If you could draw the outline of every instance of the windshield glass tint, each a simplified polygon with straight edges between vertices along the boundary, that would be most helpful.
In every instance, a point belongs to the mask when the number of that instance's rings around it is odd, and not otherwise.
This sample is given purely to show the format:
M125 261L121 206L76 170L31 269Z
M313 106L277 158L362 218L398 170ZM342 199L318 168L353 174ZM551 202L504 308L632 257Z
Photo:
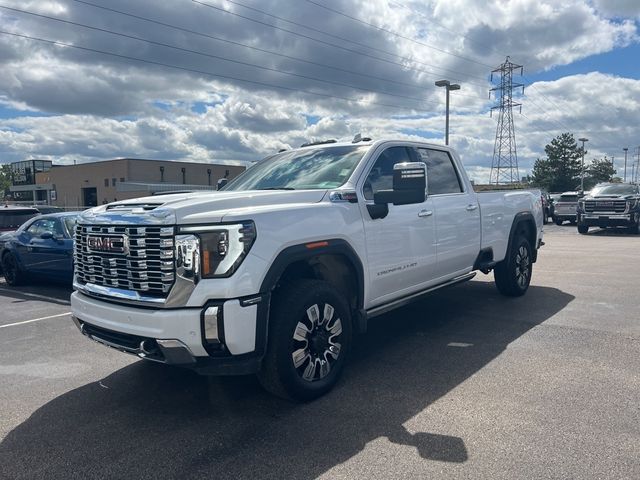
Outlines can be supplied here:
M327 189L339 187L346 182L369 146L321 147L285 152L267 158L252 167L228 184L223 190L229 191L277 189Z
M75 228L77 217L73 216L65 216L64 218L63 216L64 223L69 237L73 237L73 236L75 232Z
M616 185L607 185L596 187L592 190L591 194L592 196L601 195L631 195L637 193L637 187L633 185L625 184L620 184Z
M559 202L577 202L578 200L578 196L576 195L561 195L559 199Z

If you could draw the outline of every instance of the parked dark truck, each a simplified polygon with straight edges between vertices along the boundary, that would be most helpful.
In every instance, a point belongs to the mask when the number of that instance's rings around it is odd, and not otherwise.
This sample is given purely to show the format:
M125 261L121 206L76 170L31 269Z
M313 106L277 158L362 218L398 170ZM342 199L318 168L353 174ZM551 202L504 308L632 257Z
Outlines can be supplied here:
M635 234L639 233L640 215L640 191L638 185L619 183L606 183L597 185L590 193L578 202L577 212L578 232L582 234L587 234L590 227L594 226L602 228L615 227L626 227L629 233Z

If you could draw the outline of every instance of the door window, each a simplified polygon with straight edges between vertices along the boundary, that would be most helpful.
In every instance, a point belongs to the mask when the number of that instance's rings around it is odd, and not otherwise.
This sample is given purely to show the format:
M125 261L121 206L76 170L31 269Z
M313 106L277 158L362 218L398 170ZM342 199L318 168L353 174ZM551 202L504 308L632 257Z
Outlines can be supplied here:
M364 199L373 200L375 192L382 190L389 190L393 188L393 168L396 163L410 162L412 161L407 148L400 146L395 147L391 147L382 152L371 169L365 181L363 188Z
M57 220L53 219L41 219L36 221L27 229L27 233L32 236L38 236L45 232L50 232L56 235L63 235L61 226Z
M417 148L420 160L427 164L428 194L432 195L456 193L462 192L463 190L458 174L451 158L447 152L438 150L422 148Z

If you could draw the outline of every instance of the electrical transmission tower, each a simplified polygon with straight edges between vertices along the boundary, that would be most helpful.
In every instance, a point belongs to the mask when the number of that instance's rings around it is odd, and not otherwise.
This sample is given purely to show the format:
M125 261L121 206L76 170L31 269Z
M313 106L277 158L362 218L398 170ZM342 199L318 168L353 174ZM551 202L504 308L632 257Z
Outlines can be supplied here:
M522 104L513 101L513 90L521 87L524 94L524 83L513 83L513 74L514 70L520 69L520 76L523 72L523 65L517 65L511 62L507 55L505 62L491 72L491 81L493 82L494 74L499 75L500 79L499 85L491 89L489 95L495 90L497 103L491 110L491 116L494 110L499 110L490 180L490 184L513 183L520 182L517 159L517 154L515 132L513 117L513 107L520 107L520 112Z

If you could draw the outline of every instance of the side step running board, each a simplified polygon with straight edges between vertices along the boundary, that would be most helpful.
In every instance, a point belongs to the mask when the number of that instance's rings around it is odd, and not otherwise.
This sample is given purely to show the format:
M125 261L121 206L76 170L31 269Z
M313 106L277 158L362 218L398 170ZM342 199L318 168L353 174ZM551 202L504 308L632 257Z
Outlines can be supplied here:
M460 276L446 282L409 295L380 306L375 307L366 311L366 318L372 318L381 315L390 311L418 300L431 293L437 290L455 285L472 279L476 274L476 272L470 272L470 273Z

